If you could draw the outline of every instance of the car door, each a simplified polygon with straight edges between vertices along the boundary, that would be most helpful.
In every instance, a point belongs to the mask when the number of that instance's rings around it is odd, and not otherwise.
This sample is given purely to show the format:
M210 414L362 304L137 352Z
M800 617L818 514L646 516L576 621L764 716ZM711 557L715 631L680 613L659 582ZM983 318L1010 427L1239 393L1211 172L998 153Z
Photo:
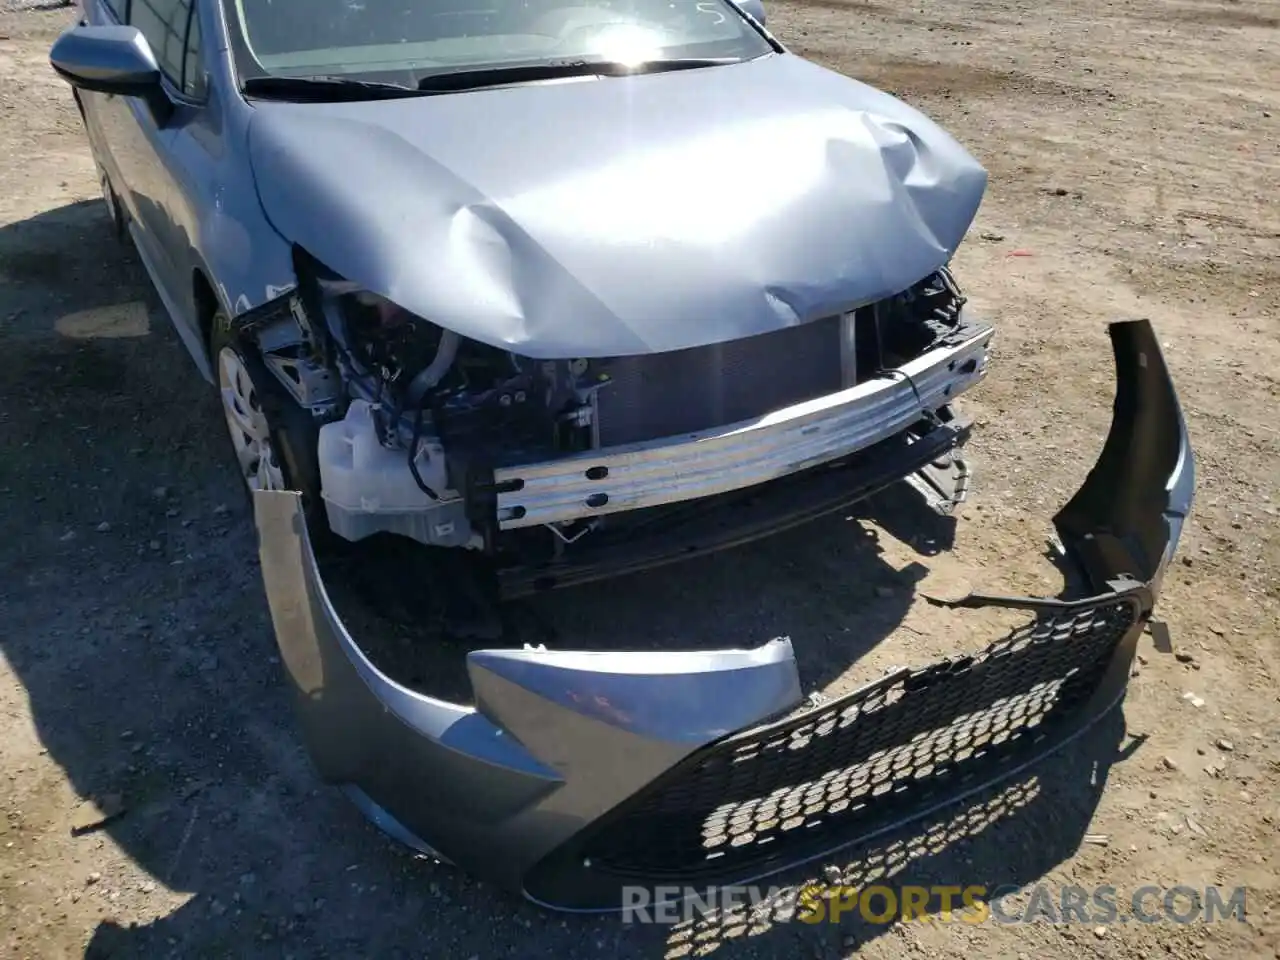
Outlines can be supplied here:
M218 126L208 107L208 75L202 49L202 13L213 11L212 0L130 0L130 24L138 28L151 46L161 70L163 86L173 111L162 119L143 106L137 115L141 146L137 173L139 212L147 218L144 228L154 260L150 266L180 335L193 355L199 357L203 350L197 306L193 294L193 270L197 266L201 211L214 191L214 156L218 149Z
M181 336L198 355L199 323L192 294L192 272L198 235L199 195L207 186L204 182L211 170L210 153L216 141L206 110L208 78L202 56L200 12L194 0L129 0L128 21L147 39L162 74L162 85L172 110L160 115L141 100L130 104L137 133L129 177L142 254Z

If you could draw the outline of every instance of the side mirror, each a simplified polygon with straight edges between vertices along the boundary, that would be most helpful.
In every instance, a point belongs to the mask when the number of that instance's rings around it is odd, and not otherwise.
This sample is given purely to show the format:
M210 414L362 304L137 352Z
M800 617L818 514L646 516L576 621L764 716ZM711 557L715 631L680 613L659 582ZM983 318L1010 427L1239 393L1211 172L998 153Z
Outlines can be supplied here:
M764 26L766 19L764 6L762 0L736 0L739 7L753 18L762 26Z
M110 25L106 26L77 26L62 34L55 42L50 52L50 63L56 73L78 89L113 95L144 98L162 123L173 107L161 86L161 74L154 55L146 39L136 27Z

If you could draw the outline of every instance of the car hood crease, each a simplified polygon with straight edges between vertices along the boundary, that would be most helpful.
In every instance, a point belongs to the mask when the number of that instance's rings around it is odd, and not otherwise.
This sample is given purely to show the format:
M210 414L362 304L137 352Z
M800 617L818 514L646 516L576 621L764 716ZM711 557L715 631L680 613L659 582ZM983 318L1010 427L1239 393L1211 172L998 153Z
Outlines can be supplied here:
M891 96L785 53L739 64L673 73L519 86L407 99L327 104L259 103L250 130L250 153L262 206L275 228L339 274L459 334L531 357L614 356L661 352L732 340L830 316L902 291L948 261L973 221L987 183L986 172L951 136L916 110Z

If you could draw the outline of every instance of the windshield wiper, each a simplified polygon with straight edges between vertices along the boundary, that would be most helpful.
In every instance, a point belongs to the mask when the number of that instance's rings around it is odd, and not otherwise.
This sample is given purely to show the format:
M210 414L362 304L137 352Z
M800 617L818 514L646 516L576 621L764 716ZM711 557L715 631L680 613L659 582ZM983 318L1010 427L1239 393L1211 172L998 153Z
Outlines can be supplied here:
M709 67L740 62L739 58L685 58L681 59L658 59L637 63L580 60L548 61L533 64L509 65L444 72L425 77L414 87L393 83L362 80L339 76L263 76L247 78L240 87L245 95L273 99L320 102L353 101L410 97L434 93L470 90L493 86L588 76L623 76Z
M322 102L369 100L421 96L422 92L415 88L398 84L329 76L299 77L264 76L245 79L241 89L244 95L275 99Z
M533 64L501 66L454 71L427 76L418 83L418 90L433 92L461 91L501 85L588 76L624 76L709 67L741 62L739 58L684 58L680 59L658 59L635 63L577 60L544 62Z

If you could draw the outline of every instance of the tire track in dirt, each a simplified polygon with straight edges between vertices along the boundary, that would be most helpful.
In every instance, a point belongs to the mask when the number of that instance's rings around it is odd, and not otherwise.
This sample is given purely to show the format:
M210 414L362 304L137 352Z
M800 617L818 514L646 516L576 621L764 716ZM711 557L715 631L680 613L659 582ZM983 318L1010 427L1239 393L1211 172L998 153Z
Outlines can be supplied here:
M847 47L820 39L795 44L796 52L910 102L933 98L948 99L962 97L1004 98L1067 98L1075 102L1090 100L1101 103L1115 98L1109 91L1062 83L1013 70L1004 70L952 62L896 57L849 58Z
M1275 29L1280 27L1280 17L1261 14L1246 10L1229 8L1169 7L1157 18L1163 21L1176 21L1185 23L1232 28L1246 28Z
M841 14L855 14L874 18L878 21L887 22L916 27L923 26L930 30L937 29L960 33L971 33L980 28L972 24L961 23L924 16L912 16L902 12L902 8L878 3L873 0L796 0L797 7L832 11Z

